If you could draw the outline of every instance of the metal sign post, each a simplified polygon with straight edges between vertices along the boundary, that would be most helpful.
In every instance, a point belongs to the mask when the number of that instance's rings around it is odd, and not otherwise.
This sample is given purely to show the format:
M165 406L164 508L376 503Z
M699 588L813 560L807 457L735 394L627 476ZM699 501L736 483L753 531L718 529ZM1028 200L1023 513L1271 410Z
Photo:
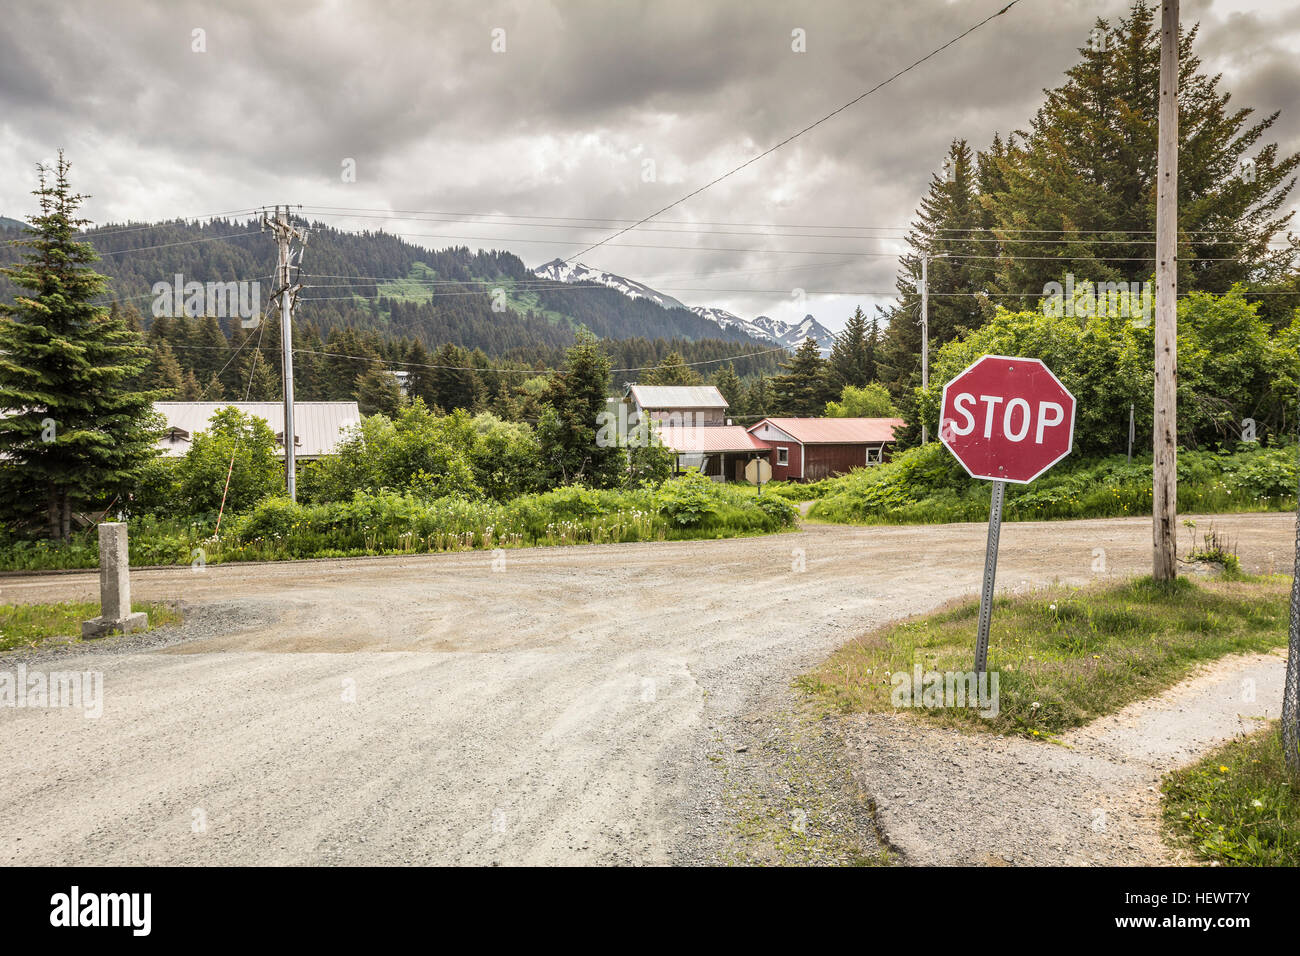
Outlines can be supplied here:
M992 484L992 496L986 548L985 565L979 617L975 661L975 670L978 676L986 671L992 608L1005 487L1005 481L995 480Z
M1134 406L1131 402L1130 411L1128 433L1128 442L1127 461L1132 462L1132 450L1135 437Z
M1071 452L1076 404L1073 396L1039 359L985 355L945 385L940 410L940 440L972 477L993 482L974 667L978 675L986 672L999 543L1006 483L1028 484Z

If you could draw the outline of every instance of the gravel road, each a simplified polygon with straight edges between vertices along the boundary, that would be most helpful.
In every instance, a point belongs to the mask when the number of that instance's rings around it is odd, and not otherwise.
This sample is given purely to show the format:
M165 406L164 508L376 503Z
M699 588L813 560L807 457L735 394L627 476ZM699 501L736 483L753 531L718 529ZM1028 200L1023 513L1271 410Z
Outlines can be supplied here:
M188 615L182 627L0 660L0 668L102 671L105 712L96 720L69 709L0 708L0 861L11 864L670 863L770 859L737 843L737 826L789 819L799 837L776 860L868 858L879 849L866 804L897 786L848 765L823 727L800 711L788 683L847 639L891 619L924 611L979 587L985 527L968 525L865 528L811 525L798 532L761 538L507 551L503 568L484 553L139 571L132 574L135 599L179 601ZM1003 529L999 583L1004 590L1095 580L1101 548L1106 574L1140 573L1149 567L1149 519L1007 524ZM1237 545L1247 570L1287 569L1295 519L1286 514L1214 517ZM0 577L0 601L4 603L94 598L94 573ZM847 782L828 794L824 782L838 776ZM996 779L984 797L998 800Z

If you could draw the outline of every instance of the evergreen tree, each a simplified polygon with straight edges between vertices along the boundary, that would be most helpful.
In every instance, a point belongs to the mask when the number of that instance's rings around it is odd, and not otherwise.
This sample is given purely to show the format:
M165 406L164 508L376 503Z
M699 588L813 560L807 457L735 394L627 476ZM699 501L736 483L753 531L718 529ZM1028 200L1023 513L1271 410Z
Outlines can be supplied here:
M829 373L833 384L838 390L846 386L863 387L874 379L874 331L868 331L866 319L859 306L848 321L843 331L837 336L829 357L830 367Z
M562 368L551 376L547 393L547 404L538 427L538 438L547 462L551 485L581 483L597 487L611 487L621 482L625 451L614 442L603 446L597 444L598 416L606 410L611 381L610 363L594 335L583 329L567 353Z
M1005 254L1017 257L1000 260L996 284L1003 293L1040 293L1046 283L1070 273L1093 282L1150 280L1156 270L1154 241L1159 97L1159 5L1138 0L1114 28L1099 18L1093 35L1106 41L1084 45L1064 84L1050 91L1018 145L1008 149L998 165L1003 187L985 197ZM1294 241L1270 250L1270 239L1283 234L1292 214L1283 211L1300 155L1280 156L1276 144L1258 145L1280 114L1274 113L1251 123L1251 108L1229 109L1229 94L1219 89L1219 76L1203 74L1193 46L1198 26L1179 32L1179 291L1225 291L1235 282L1251 279L1273 280L1284 274L1298 247Z
M224 366L229 357L229 343L216 318L209 315L197 320L189 337L188 361L182 362L194 372L196 378L202 381L207 381L216 372Z
M396 377L388 370L380 365L373 365L365 372L358 376L355 388L359 409L363 415L382 414L390 418L395 417L403 406L404 400Z
M283 401L284 396L279 374L273 369L269 359L260 349L250 345L244 349L246 354L241 362L240 376L241 382L240 389L236 394L237 400L260 401Z
M928 257L928 318L929 344L931 351L983 322L980 302L972 293L985 291L992 282L991 260L982 257L991 255L988 239L993 235L982 226L984 213L978 201L976 172L972 152L963 139L951 143L942 174L932 174L929 190L923 199L907 240L911 251L902 257L896 285L900 304L888 314L888 326L880 345L877 373L902 409L911 408L913 388L920 385L921 332L920 328L922 257Z
M433 404L447 413L459 408L469 410L475 408L477 392L476 376L471 366L471 356L468 351L448 342L437 349L432 358L433 367L429 372Z
M747 390L745 405L746 424L752 424L757 421L772 414L773 397L770 378L761 374L751 384Z
M437 405L435 397L435 385L432 373L430 355L418 338L408 348L403 359L407 373L407 397L412 400L420 398L431 408Z
M214 372L210 377L200 397L201 401L212 402L217 402L225 400L226 394L224 385L219 376Z
M155 455L154 442L162 430L150 407L155 395L125 387L144 370L148 352L120 314L92 303L104 293L105 279L89 266L98 258L91 245L76 240L77 230L88 221L75 215L85 197L70 190L67 163L61 151L53 171L40 166L39 211L20 245L27 250L22 263L3 272L17 287L27 291L11 305L0 305L0 407L11 411L0 420L0 505L17 520L28 519L44 510L50 537L68 538L73 509L104 508L138 481L145 464Z
M680 352L674 350L664 357L658 365L646 375L642 384L656 386L690 386L700 384L701 379L698 373L692 368L686 365L683 357Z
M728 404L730 414L735 415L741 415L742 409L744 388L731 363L726 363L717 370L712 377L712 384L716 387Z
M322 395L320 400L346 401L355 399L355 385L358 375L379 358L376 350L353 327L332 329L324 349L325 355L317 366L322 385Z
M772 381L775 403L780 415L798 417L817 417L822 415L826 404L835 394L828 380L828 362L821 357L818 342L808 337L797 349L790 361L782 364L783 374L774 377Z
M185 373L179 395L180 400L193 402L199 400L204 390L200 385L193 369L189 369Z
M169 343L164 338L152 350L142 376L145 387L156 392L166 400L178 400L184 384L182 370Z

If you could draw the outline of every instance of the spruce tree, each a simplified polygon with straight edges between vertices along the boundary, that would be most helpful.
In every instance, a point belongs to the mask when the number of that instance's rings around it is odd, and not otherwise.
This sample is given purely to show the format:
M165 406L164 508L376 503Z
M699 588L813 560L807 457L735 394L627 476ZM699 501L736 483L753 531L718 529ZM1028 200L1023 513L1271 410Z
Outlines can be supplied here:
M862 387L871 382L874 374L873 357L874 343L870 341L865 317L859 306L848 321L843 331L837 336L829 357L831 380L837 392L847 386Z
M695 370L686 364L680 352L673 350L666 355L653 370L645 376L642 384L653 386L691 386L700 384L701 378Z
M739 415L742 411L741 407L743 399L743 386L735 371L733 363L726 363L717 370L712 377L712 384L716 387L728 404L728 412L733 415Z
M31 217L26 237L17 241L25 250L22 263L3 272L22 291L11 305L0 305L0 407L9 411L0 421L0 505L17 521L29 520L44 511L50 537L69 538L73 510L104 509L133 486L152 457L161 426L151 407L155 394L126 387L143 371L149 353L122 315L95 303L105 292L106 280L90 267L98 257L90 244L77 241L76 231L88 222L75 214L85 197L72 192L68 178L69 165L60 151L54 170L39 166L39 213Z
M782 364L783 374L775 376L772 380L775 402L780 415L798 417L817 417L822 415L826 404L836 394L828 378L828 362L821 357L818 343L810 337L799 346L790 361Z
M606 411L611 381L611 365L593 334L583 329L578 333L576 342L566 353L562 368L551 376L546 399L547 404L538 427L538 438L547 460L550 481L553 485L580 483L596 487L611 487L621 482L625 458L624 449L615 443L597 445L598 415Z
M998 164L1003 187L984 197L1007 258L999 262L997 285L1005 293L1039 293L1048 281L1061 281L1067 272L1092 282L1151 280L1155 270L1154 245L1159 95L1159 6L1138 0L1115 27L1098 18L1091 38L1062 85L1052 90L1024 133ZM1179 291L1225 291L1235 282L1253 279L1272 281L1284 274L1298 247L1293 240L1270 250L1269 241L1283 234L1293 214L1283 211L1300 163L1300 155L1281 156L1276 144L1259 145L1279 113L1252 120L1253 109L1229 107L1229 94L1219 89L1219 76L1205 74L1192 47L1199 27L1193 26L1179 36Z
M474 409L477 393L476 376L471 366L471 354L466 350L451 343L447 343L438 348L433 355L429 377L434 404L447 413L457 409Z
M384 366L376 364L357 377L355 388L359 409L363 415L381 414L391 418L395 418L405 402L396 378Z
M179 400L184 385L184 376L178 361L168 342L163 338L152 350L143 373L143 381L145 387L156 392L165 400Z
M928 324L931 355L941 345L982 323L981 304L973 294L988 288L992 275L991 260L979 257L992 255L991 234L983 228L984 213L977 198L977 171L972 152L964 140L956 140L950 145L943 173L932 174L929 190L923 199L907 240L911 251L902 257L896 285L900 304L888 314L888 326L880 346L877 373L901 408L909 411L913 403L912 389L920 385L921 332L920 328L922 257L928 255Z
M407 394L410 399L420 398L431 408L437 405L435 394L435 386L432 374L430 355L418 338L410 346L403 359L408 374L407 381Z
M210 377L200 397L201 400L207 402L219 402L225 400L225 387L219 376L214 372Z
M193 369L189 369L185 373L179 395L182 401L192 402L200 400L203 393L203 389L200 385Z

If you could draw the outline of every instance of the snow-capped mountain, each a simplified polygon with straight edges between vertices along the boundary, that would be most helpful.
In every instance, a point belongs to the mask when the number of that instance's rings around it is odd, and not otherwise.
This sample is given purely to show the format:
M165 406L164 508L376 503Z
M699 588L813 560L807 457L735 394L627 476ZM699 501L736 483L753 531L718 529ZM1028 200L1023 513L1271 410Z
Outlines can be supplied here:
M774 343L793 351L808 337L815 338L823 354L829 353L835 336L810 314L798 323L792 324L765 316L746 319L719 308L699 306L688 307L676 299L634 280L592 268L580 263L568 263L557 259L533 269L533 274L537 277L564 283L593 282L613 288L632 298L644 298L667 309L679 308L685 309L715 324L723 330L739 330L755 340Z
M765 333L758 329L750 322L723 309L708 307L693 306L688 309L695 314L712 322L724 329L738 328L755 338L770 338Z
M809 314L800 322L794 325L762 315L749 321L722 309L706 307L691 307L690 311L713 322L723 329L739 328L753 338L781 345L793 351L808 337L815 338L824 354L829 352L834 342L834 335Z
M828 354L835 341L834 333L820 324L811 314L807 314L800 322L792 325L783 321L764 316L756 317L751 324L762 331L779 344L783 345L793 351L799 347L805 339L812 338L817 342L823 354Z
M672 297L659 292L641 283L617 275L592 268L580 263L568 263L558 258L532 270L537 277L565 283L591 282L614 288L630 298L644 298L664 308L687 308L684 304Z

